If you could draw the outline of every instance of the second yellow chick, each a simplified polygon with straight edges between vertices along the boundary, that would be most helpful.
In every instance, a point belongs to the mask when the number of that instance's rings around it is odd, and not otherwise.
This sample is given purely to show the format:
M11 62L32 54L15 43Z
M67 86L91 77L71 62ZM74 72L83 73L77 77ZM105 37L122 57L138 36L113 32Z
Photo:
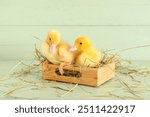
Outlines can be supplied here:
M99 65L101 58L101 53L98 51L97 51L88 37L82 36L83 37L78 37L75 41L74 46L69 50L73 51L77 51L78 55L77 53L75 60L75 64L78 65L89 67L95 67Z

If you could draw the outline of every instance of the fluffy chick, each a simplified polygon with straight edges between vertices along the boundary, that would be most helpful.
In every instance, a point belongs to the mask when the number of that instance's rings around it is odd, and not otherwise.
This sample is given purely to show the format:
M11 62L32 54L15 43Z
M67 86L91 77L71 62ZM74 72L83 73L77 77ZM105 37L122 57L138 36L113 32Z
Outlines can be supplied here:
M60 64L59 71L60 69L61 74L63 74L63 67L66 65L68 65L72 63L74 57L72 52L69 51L70 47L67 43L62 40L61 41L60 33L57 31L50 31L48 34L47 38L44 40L41 46L41 51L42 55L48 59L48 61L49 61L54 64Z
M92 44L92 43L88 37L82 36L83 37L78 37L75 41L74 46L69 50L74 51L78 51L78 54L75 59L75 64L78 65L91 67L95 67L98 66L101 59L101 53L97 51L93 45Z

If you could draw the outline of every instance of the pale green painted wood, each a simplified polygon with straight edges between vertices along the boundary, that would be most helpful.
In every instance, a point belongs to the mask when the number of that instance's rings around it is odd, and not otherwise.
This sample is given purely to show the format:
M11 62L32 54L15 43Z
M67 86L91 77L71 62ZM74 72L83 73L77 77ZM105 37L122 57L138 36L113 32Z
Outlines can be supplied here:
M25 0L27 1L21 0L1 0L0 3L0 24L5 25L63 25L67 24L76 25L145 25L149 24L150 26L150 19L149 21L150 15L149 13L150 9L150 1L148 0L94 0Z
M118 50L124 48L140 45L150 44L150 1L148 0L85 0L25 0L27 1L19 0L1 0L0 3L0 60L14 60L23 58L27 56L26 58L32 58L33 53L34 49L34 44L39 42L31 37L34 35L42 39L46 37L48 30L55 28L60 30L64 39L72 45L75 38L80 35L87 35L92 38L93 42L98 49L116 49ZM122 56L127 59L146 60L150 60L150 54L146 53L150 50L150 48L144 48L123 53Z
M92 40L95 46L99 49L114 49L119 50L124 48L133 47L139 45L143 45L150 44L150 27L134 27L130 28L126 27L0 27L0 55L0 59L2 60L21 59L27 56L26 58L32 58L34 49L34 45L35 43L39 44L41 42L33 38L33 34L41 39L42 39L46 38L48 30L55 28L60 30L62 34L62 38L68 42L72 45L73 45L75 38L80 35L88 35ZM137 49L130 51L124 52L120 55L125 58L130 59L149 60L150 58L150 54L147 52L150 51L150 48L139 48L141 49Z

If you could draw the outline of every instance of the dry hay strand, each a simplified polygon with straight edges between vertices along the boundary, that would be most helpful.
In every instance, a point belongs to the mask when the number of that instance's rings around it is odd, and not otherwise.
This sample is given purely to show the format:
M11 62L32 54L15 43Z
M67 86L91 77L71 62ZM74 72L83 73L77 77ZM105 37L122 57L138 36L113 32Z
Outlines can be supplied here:
M111 96L115 97L119 99L128 100L128 99L137 100L143 100L143 98L136 97L128 96L121 96L111 93L109 93L109 96Z
M33 35L33 38L38 40L42 42L42 39L38 38L38 37Z
M77 84L68 91L59 97L61 97L62 98L69 94L70 92L74 91L74 89L79 85Z
M131 47L123 49L122 49L116 52L117 55L118 53L130 50L137 49L141 48L150 47L150 45L142 45L140 46Z
M150 69L146 68L141 68L133 66L131 66L131 62L129 60L128 63L126 66L121 64L123 61L124 60L121 60L117 63L121 63L116 66L116 71L120 73L130 75L128 76L133 77L132 74L137 75L141 75L145 77L148 76L150 76ZM141 48L150 47L150 45L143 45L141 46L137 46L123 49L116 52L115 55L120 54L118 53L126 51L130 50L137 49ZM127 64L127 61L126 62Z
M34 84L39 83L39 81L33 80L29 80L19 77L18 78L18 79L24 82Z
M18 85L14 87L8 91L3 94L2 96L10 95L11 94L17 90L21 88L21 85Z
M139 99L144 99L135 93L137 92L133 90L132 90L127 83L120 78L118 78L119 82L124 86L125 86L128 92L135 96Z
M132 78L134 78L133 75L141 75L145 77L150 76L150 70L147 68L140 68L132 66L128 67L130 66L117 66L117 69L116 67L117 72L123 74L128 75Z
M120 62L119 59L118 55L112 54L113 53L109 53L105 51L103 52L102 53L102 58L100 62L98 67L102 67L103 66L113 62L117 63Z
M13 75L15 75L17 77L25 76L31 73L32 73L32 72L34 69L30 67L24 67L26 68L21 68L20 70L13 73Z
M5 76L0 79L0 81L2 81L10 79L10 77L7 77L12 73L13 73L16 68L23 62L21 61L19 61L16 65L11 68Z
M35 57L38 62L39 60L39 64L40 64L46 60L47 60L41 53L39 49L37 47L35 43Z
M141 75L145 76L150 75L150 70L141 68L138 68L131 66L131 63L132 62L121 59L121 58L118 54L118 53L129 50L137 48L146 47L150 46L150 45L145 45L147 46L138 46L130 48L120 50L117 52L113 54L113 53L106 51L102 52L102 58L100 62L97 67L101 67L110 63L115 62L116 64L116 72L119 73L124 74L129 76L133 79L134 79L133 74L136 75ZM23 69L22 69L18 72L15 73L19 76L17 77L25 76L34 72L38 69L37 68L39 69L39 65L45 61L46 60L48 60L43 56L42 55L40 51L35 44L35 57L33 61L38 61L38 64L36 65L28 65L24 63L21 61L15 66L10 71L12 72L17 65L24 64L22 65L27 66ZM126 87L128 92L129 92L135 96L135 98L139 99L143 99L143 98L135 94L135 90L134 92L127 83L122 80L123 79L118 78L119 81L122 85ZM70 89L66 89L59 87L55 87L57 86L52 87L60 90L67 91L67 92L59 96L62 97L60 98L64 97L69 94L69 93L74 91L74 90L78 85L77 83L74 87L69 90ZM38 83L33 81L28 80L20 78L18 78L24 82L31 83ZM123 64L123 62L126 62L127 64L125 67ZM16 90L18 89L16 88L17 89L13 89L12 92ZM82 66L78 66L80 67L81 70L82 68ZM72 66L74 66L73 64ZM74 72L73 70L72 72ZM11 91L10 92L11 94ZM9 92L8 93L9 95Z
M69 91L71 90L63 88L62 87L54 86L50 88L53 88L58 89L63 91L67 91L68 93L68 91L72 92L74 90Z
M115 70L116 68L116 73L119 73L130 76L133 79L134 78L133 75L140 75L145 77L150 76L150 69L148 68L140 68L133 65L132 66L132 62L129 60L125 60L121 58L118 54L120 52L121 52L133 49L144 47L149 47L150 45L147 45L143 46L138 46L125 49L120 50L114 54L110 53L104 51L103 54L102 59L99 65L99 67L103 67L101 66L106 65L113 62L116 64Z
M38 97L33 98L25 97L16 96L9 94L10 95L6 95L5 97L17 100L40 100L40 98Z
M37 72L38 74L40 70L39 69L39 65L33 63L36 61L35 58L30 62L32 63L28 64L27 64L22 61L20 61L20 64L23 65L19 70L13 72L12 75L14 75L14 76L19 78L21 80L24 80L20 78L18 77L24 77L28 75L32 75L30 74L35 73ZM25 80L23 81L29 82L31 81L29 81Z

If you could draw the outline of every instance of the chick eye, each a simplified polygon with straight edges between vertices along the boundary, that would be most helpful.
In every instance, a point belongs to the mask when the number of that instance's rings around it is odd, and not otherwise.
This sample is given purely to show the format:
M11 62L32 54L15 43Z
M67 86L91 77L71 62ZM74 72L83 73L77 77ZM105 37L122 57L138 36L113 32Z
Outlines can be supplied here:
M82 45L82 42L80 42L80 45Z
M51 41L51 38L48 39Z

